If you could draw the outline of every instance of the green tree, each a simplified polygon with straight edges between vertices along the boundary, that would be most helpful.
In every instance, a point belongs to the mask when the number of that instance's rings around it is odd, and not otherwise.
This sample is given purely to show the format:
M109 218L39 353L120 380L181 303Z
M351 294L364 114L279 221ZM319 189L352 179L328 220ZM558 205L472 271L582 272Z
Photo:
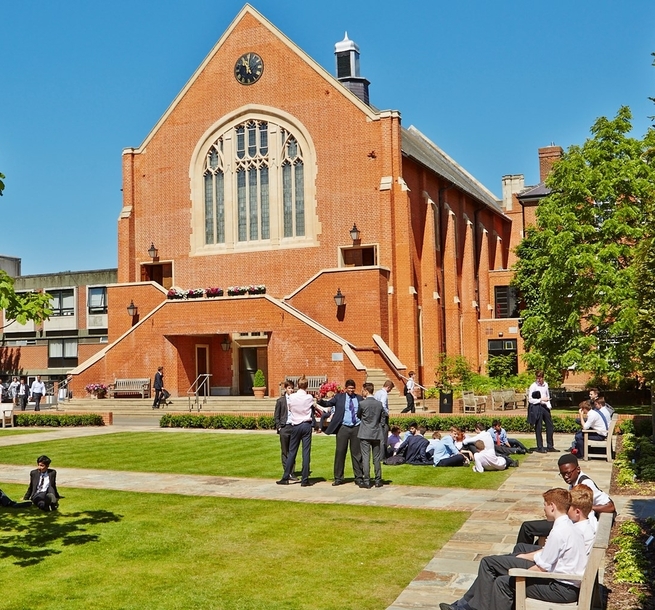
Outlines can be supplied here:
M15 320L22 324L30 320L38 322L48 318L52 312L50 309L50 296L44 293L31 293L16 294L14 287L14 280L5 272L0 269L0 310L5 310L5 317L10 320ZM0 172L0 197L5 187L3 180L5 176Z
M518 259L514 284L521 292L524 302L522 333L527 351L525 358L530 367L544 369L551 377L560 377L570 367L607 378L614 383L633 373L638 366L633 347L637 314L637 289L634 260L635 248L645 237L644 208L652 199L655 176L648 154L655 142L651 129L643 139L628 137L632 127L630 109L622 107L614 119L599 118L591 129L592 136L581 146L572 146L555 165L546 182L552 193L542 200L537 209L537 225L528 229L525 238L517 248Z

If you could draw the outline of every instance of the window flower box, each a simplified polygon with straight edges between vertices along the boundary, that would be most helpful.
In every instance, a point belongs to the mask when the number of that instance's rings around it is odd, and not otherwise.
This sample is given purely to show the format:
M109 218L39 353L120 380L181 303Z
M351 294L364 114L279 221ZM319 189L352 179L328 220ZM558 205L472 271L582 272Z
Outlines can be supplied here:
M231 286L229 287L228 288L228 295L231 296L238 296L245 295L247 292L247 287L243 286Z
M264 294L266 293L266 289L265 285L251 285L247 287L247 293L250 295Z
M207 298L221 297L224 296L224 290L221 288L215 287L211 287L213 288L208 288L205 290L205 294Z

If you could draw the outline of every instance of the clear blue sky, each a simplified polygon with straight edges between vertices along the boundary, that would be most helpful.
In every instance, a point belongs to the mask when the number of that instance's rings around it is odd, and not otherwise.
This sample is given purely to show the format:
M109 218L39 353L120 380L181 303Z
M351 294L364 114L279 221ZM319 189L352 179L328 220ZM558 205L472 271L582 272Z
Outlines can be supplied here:
M290 2L255 0L252 5L318 62L334 74L334 44L347 33L361 48L361 74L370 80L371 103L381 109L400 109L404 126L415 125L498 196L502 175L524 173L527 185L538 182L537 149L553 142L565 148L583 142L597 116L613 116L621 104L632 107L636 136L643 136L655 107L647 98L655 95L655 72L650 55L655 49L655 1L553 0L546 2L463 0L456 2L440 0L345 0ZM106 2L66 0L56 3L6 2L0 13L0 171L6 175L5 197L0 198L0 253L23 258L23 274L116 267L116 224L121 205L121 149L138 146L243 6L241 0L113 0Z

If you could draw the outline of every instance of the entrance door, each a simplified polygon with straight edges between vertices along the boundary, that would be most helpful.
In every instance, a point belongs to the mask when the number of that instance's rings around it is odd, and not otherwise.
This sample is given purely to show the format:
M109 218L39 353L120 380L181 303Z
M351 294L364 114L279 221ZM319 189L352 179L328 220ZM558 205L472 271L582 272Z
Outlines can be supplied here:
M202 374L209 373L209 345L196 345L196 379ZM204 396L209 395L210 391L209 387L211 383L211 379L210 377L200 390L199 395ZM200 379L198 383L200 383Z
M240 352L239 383L239 391L240 395L254 395L252 390L254 375L257 370L257 348L253 347L243 347L238 351Z

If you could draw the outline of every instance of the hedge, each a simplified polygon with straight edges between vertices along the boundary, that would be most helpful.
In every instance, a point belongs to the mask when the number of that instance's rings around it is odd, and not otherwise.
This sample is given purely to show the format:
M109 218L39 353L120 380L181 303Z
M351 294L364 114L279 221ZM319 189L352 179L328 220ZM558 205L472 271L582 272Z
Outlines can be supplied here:
M183 428L226 429L264 430L271 429L275 429L274 422L274 417L270 415L256 416L227 415L223 414L213 415L176 415L164 414L160 420L160 427Z
M46 414L24 413L14 414L15 425L23 427L37 426L50 427L65 427L88 426L103 426L104 424L102 416L98 414L70 415L62 414Z
M213 429L240 429L259 430L274 429L274 416L207 415L174 415L164 414L160 420L160 427L198 428ZM482 422L486 429L490 427L495 417L481 416L454 416L449 417L390 417L390 425L398 425L402 430L407 429L411 422L416 421L419 426L423 425L429 430L447 430L453 426L461 427L473 431L476 422ZM530 432L534 429L527 422L525 416L508 416L499 418L503 427L509 432ZM574 433L579 430L579 426L573 417L553 417L554 431L561 433Z

